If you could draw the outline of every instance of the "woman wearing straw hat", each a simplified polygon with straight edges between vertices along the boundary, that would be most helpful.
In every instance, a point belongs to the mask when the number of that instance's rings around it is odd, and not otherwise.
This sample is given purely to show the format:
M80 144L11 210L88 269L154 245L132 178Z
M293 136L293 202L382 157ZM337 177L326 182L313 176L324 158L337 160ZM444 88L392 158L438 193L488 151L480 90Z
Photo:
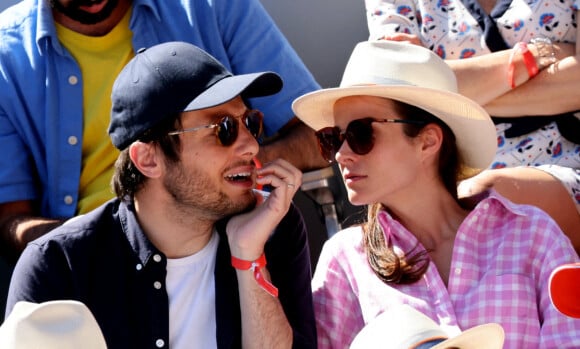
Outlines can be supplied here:
M580 60L580 46L576 43L579 35L580 0L473 0L451 1L409 0L365 0L370 40L390 40L411 42L430 49L444 59L452 68L457 76L460 93L478 102L491 114L496 125L498 148L494 160L486 170L459 185L459 196L469 196L490 186L514 202L536 205L551 215L571 240L576 250L580 254Z
M380 314L400 304L408 304L435 320L451 337L462 330L487 323L499 323L505 331L505 348L580 348L580 321L562 315L549 303L548 280L551 271L558 265L579 260L571 244L551 217L535 207L514 204L491 189L468 203L457 199L457 182L489 166L496 151L495 128L488 114L477 103L458 94L454 73L436 54L418 46L385 41L359 43L352 53L339 88L325 89L301 96L292 104L296 115L316 131L322 153L330 161L337 161L351 202L356 205L369 205L367 223L341 231L325 243L312 282L320 348L346 348L362 328Z

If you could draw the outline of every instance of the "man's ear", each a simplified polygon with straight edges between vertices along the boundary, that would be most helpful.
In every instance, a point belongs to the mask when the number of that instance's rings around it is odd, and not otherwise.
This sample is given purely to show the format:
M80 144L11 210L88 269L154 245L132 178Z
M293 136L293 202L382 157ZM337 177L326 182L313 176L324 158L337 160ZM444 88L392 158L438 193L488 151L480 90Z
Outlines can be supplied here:
M440 126L434 123L430 123L424 127L421 131L420 137L422 146L422 151L425 156L432 156L437 153L440 149L443 141L443 132Z
M131 144L129 150L129 154L130 158L139 171L145 176L151 178L156 178L160 176L163 170L162 171L163 162L159 155L157 147L152 143L146 143L137 141Z

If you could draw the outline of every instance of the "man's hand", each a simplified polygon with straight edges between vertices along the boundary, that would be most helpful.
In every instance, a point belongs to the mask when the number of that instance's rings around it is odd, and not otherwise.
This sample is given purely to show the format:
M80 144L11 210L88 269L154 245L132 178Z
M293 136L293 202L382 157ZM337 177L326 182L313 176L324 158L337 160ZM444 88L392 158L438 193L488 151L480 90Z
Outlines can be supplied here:
M232 255L242 260L255 260L262 254L264 245L272 232L286 214L291 204L292 199L302 183L302 172L287 161L280 158L270 163L264 165L261 169L257 169L257 175L256 184L265 185L273 188L267 198L257 191L258 199L256 207L252 211L233 217L228 223L226 229Z

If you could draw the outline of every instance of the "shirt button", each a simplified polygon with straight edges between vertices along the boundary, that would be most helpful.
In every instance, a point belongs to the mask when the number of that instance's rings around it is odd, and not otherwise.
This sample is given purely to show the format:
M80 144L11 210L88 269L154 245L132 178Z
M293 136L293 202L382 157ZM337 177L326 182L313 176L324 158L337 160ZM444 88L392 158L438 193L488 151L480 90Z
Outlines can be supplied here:
M461 273L461 269L460 268L456 268L455 270L455 274L458 275L462 274Z
M78 141L77 137L73 136L70 136L68 139L68 143L71 145L75 145L79 142Z
M73 197L69 195L66 195L64 198L64 200L65 204L69 205L73 203Z
M78 78L74 75L72 75L68 77L68 81L70 85L76 85L78 82Z
M157 339L155 343L158 348L162 348L165 345L164 340L160 339Z
M142 263L141 265L140 263L136 265L136 270L140 271L142 268Z
M154 283L154 288L157 289L161 289L162 285L161 282L157 281L155 282Z
M160 255L159 254L155 254L153 257L154 261L156 262L160 262L162 259Z

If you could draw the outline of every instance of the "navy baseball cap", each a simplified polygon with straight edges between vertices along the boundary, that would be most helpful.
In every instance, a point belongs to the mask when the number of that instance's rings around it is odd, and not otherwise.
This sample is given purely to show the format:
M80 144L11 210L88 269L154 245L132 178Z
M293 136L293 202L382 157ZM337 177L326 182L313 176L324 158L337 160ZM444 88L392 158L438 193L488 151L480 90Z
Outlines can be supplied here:
M279 92L283 85L281 78L273 72L262 72L235 76L213 57L201 49L191 44L183 42L167 42L144 49L140 49L133 59L122 69L112 88L112 105L111 118L108 131L114 146L122 150L141 137L145 132L158 124L166 118L181 112L209 108L225 103L240 95L244 98L267 96Z

